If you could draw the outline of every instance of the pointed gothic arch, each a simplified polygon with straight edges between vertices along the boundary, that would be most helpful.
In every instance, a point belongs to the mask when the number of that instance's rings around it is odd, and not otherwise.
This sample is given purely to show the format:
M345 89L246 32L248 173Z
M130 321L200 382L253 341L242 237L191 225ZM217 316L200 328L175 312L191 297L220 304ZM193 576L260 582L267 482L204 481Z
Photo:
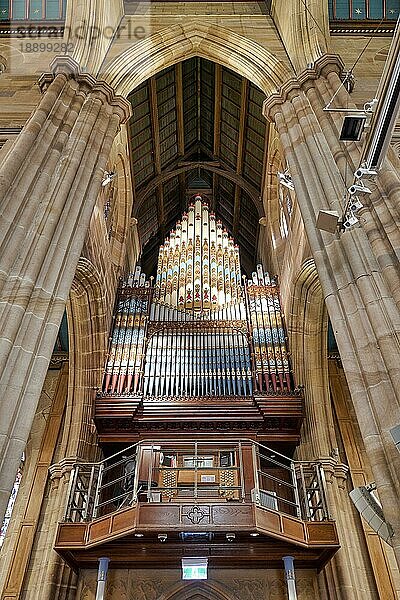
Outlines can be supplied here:
M161 596L159 600L237 600L237 598L227 594L220 584L210 581L194 581L190 583L181 582L171 590Z
M98 76L112 86L117 94L126 96L136 87L153 75L166 68L189 58L197 56L213 61L234 71L250 80L267 95L274 93L293 75L289 67L261 45L230 30L214 24L206 24L195 21L166 28L133 45L106 65L103 71Z
M101 377L101 370L103 366L103 360L107 347L108 324L107 317L107 292L104 287L102 276L94 264L86 258L81 257L71 289L67 310L70 348L69 360L70 366L69 395L67 403L67 416L65 420L66 426L63 433L63 444L67 452L80 456L89 456L92 449L94 434L90 425L92 410L93 395L91 389L97 385Z
M293 281L294 288L289 309L290 318L288 324L293 359L300 383L305 385L306 391L305 401L306 417L303 427L304 443L303 453L315 456L328 456L331 450L336 444L329 390L328 369L327 338L328 315L314 259L309 259L304 262L300 271ZM320 427L318 436L313 435L315 428L314 422L325 425Z

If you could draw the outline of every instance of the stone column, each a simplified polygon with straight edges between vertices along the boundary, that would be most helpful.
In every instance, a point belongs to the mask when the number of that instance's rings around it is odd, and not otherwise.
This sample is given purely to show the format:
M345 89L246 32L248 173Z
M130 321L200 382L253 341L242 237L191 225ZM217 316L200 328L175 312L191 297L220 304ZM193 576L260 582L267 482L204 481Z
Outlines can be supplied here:
M349 468L338 460L338 457L325 457L317 460L322 466L325 474L328 510L331 517L335 519L339 534L341 548L328 564L321 575L320 580L325 579L326 586L329 591L333 581L339 582L337 593L340 600L378 600L379 596L377 591L374 577L366 547L363 540L360 536L358 523L359 517L355 510L348 493L348 478Z
M394 544L398 562L400 565L400 513L398 509L400 494L400 483L398 467L398 453L388 430L400 422L400 352L398 334L400 327L400 315L386 279L382 274L382 257L378 261L377 250L366 231L368 224L343 234L329 234L316 229L316 218L319 210L341 210L340 202L344 195L345 185L338 163L339 159L349 161L348 170L354 168L345 153L342 157L334 156L327 138L334 133L322 126L317 114L322 105L315 106L309 92L311 80L317 82L320 75L320 68L328 69L326 56L321 63L283 86L280 94L273 95L265 103L264 114L274 122L279 133L296 191L297 199L323 291L324 297L336 337L360 427L363 436L386 517L395 530ZM379 191L386 191L378 197L382 205L392 204L395 196L400 203L400 188L393 183L399 177L386 166L378 181ZM366 208L362 216L367 224L371 218L376 223L379 219L378 210ZM386 251L385 257L388 264L395 264L395 252L392 246L392 252ZM400 269L397 259L397 289L400 284ZM396 277L393 269L391 278ZM337 70L337 63L331 69Z
M44 94L41 102L28 121L0 168L0 211L1 217L0 266L0 409L2 417L0 425L0 521L3 515L22 451L25 446L70 288L112 144L121 123L130 116L129 102L116 96L108 85L80 72L76 64L68 56L55 60L52 74L43 75L39 82Z

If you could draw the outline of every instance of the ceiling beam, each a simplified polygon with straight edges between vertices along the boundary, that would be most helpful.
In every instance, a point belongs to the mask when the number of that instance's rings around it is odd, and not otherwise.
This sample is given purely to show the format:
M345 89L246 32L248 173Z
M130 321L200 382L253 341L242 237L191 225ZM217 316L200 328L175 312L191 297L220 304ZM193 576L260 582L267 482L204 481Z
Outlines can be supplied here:
M183 74L182 63L175 64L176 95L177 128L177 139L178 155L181 159L185 154L184 119L184 107L183 84ZM186 182L184 173L179 173L179 184L180 206L182 214L186 209L186 201L185 194Z
M270 124L267 120L266 124L265 133L264 149L263 164L261 190L261 196L263 197L266 184L267 184L267 180L269 160L268 161L269 154L269 150L270 128Z
M253 186L240 175L225 167L223 163L198 161L195 162L177 163L172 171L165 171L156 177L142 190L137 195L135 210L135 217L141 206L148 196L153 193L157 186L180 174L191 171L200 167L221 177L224 177L236 184L250 196L260 217L264 215L264 210L261 202L259 190Z
M149 81L150 98L151 121L154 149L154 161L156 172L156 177L162 174L161 158L160 135L158 112L156 82L156 78L152 77ZM165 213L164 206L163 187L161 183L159 183L156 190L157 198L157 206L158 220L162 234L163 234L165 227Z
M176 101L177 123L177 138L178 154L181 158L185 153L184 128L184 111L183 88L183 74L182 63L175 64L176 93Z
M246 78L242 78L241 95L240 118L239 124L238 141L237 161L236 166L236 172L238 175L242 175L244 159L245 138L247 114L248 98L249 83ZM240 219L240 207L241 189L237 183L235 189L234 204L233 227L233 234L235 238L237 238Z
M214 141L213 152L215 157L219 156L220 149L221 127L222 94L222 68L220 64L215 64L215 80L214 95L215 99L214 104ZM213 175L213 187L212 204L211 208L215 213L216 205L216 195L218 184L218 176L215 172Z
M220 64L215 64L215 86L214 91L215 95L214 112L214 155L217 156L219 155L220 144L221 130L221 119L222 97L222 68Z

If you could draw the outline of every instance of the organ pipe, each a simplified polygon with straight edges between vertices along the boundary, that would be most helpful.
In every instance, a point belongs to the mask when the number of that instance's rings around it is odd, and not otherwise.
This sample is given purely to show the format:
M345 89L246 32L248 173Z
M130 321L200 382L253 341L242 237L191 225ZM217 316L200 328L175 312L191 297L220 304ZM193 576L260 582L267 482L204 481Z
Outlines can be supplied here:
M147 279L140 266L119 285L109 349L103 383L103 395L122 395L139 394L158 397L181 396L250 396L254 394L278 394L293 393L295 384L291 368L277 281L258 265L249 280L242 280L239 248L201 198L198 196L160 248L155 281Z

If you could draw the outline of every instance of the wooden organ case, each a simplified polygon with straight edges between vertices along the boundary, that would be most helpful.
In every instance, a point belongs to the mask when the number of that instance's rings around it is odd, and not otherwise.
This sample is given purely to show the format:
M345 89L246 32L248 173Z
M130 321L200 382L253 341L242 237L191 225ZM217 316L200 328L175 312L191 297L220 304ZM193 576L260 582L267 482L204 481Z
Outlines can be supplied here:
M241 275L239 250L202 198L198 197L160 249L156 280L148 279L138 266L134 274L120 281L102 390L96 397L95 421L106 458L98 463L76 464L71 474L69 495L64 521L59 524L55 548L73 567L95 568L100 556L110 556L113 567L180 567L180 556L207 556L212 567L280 567L285 553L295 557L298 565L314 568L322 566L339 548L335 524L330 520L326 499L323 469L319 462L299 463L288 457L298 442L303 413L303 396L296 386L290 362L277 281L258 266L250 279Z
M303 397L295 383L290 361L277 281L264 272L260 264L249 280L241 276L239 249L201 198L197 197L160 249L156 281L147 279L138 265L136 272L120 282L108 358L102 390L96 400L96 424L102 441L131 442L149 435L171 435L204 432L217 435L222 432L238 433L265 441L296 445L303 416Z

